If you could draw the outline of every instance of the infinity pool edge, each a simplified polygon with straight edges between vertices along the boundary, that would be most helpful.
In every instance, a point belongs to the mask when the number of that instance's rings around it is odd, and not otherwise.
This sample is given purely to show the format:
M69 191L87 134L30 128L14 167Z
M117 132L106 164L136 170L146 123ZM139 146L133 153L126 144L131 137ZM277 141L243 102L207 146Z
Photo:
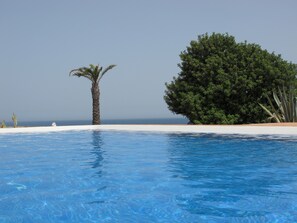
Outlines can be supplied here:
M182 125L96 125L98 126L90 125L80 125L76 126L59 126L51 127L53 126L45 127L28 127L8 128L0 129L0 134L15 133L34 133L51 132L83 130L103 130L126 131L139 131L162 132L168 132L191 133L202 133L225 134L232 134L255 135L288 135L297 136L297 126L264 126L242 125Z

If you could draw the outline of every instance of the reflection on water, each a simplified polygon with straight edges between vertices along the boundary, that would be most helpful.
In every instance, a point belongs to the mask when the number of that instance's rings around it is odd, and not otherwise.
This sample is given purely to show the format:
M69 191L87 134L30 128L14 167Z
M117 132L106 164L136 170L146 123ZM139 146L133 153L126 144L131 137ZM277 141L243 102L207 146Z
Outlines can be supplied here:
M257 140L247 140L227 138L222 137L220 138L207 135L202 137L170 134L169 136L169 163L173 178L180 179L188 194L181 193L175 197L179 206L193 214L197 214L221 217L265 216L269 212L273 212L277 207L286 206L289 198L293 201L292 197L297 199L297 191L288 185L297 183L297 157L296 142ZM286 146L286 149L282 149L284 143L291 143L291 147ZM277 202L276 207L266 206L272 202Z
M102 167L103 163L102 163L104 158L103 155L103 143L102 136L100 131L93 131L92 134L92 146L93 146L91 150L91 154L94 155L95 158L93 162L91 162L91 164L92 168L96 169L96 174L99 176L103 175L102 174Z
M297 222L297 142L272 140L238 139L222 137L170 134L114 131L71 131L45 134L30 134L0 136L0 147L3 157L0 163L0 222L143 222L247 222Z

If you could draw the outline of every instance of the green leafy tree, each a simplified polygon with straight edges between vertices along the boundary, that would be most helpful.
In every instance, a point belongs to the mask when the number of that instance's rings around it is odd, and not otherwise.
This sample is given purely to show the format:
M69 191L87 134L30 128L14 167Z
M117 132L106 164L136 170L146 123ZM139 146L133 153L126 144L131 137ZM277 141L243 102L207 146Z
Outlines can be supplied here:
M92 83L91 91L92 95L92 100L93 110L92 114L93 118L92 123L94 125L99 125L100 123L100 100L99 102L100 96L100 92L99 83L102 78L106 73L108 71L116 66L117 65L110 65L106 68L104 69L98 65L95 65L97 66L91 64L89 67L83 67L76 69L70 71L69 75L71 76L84 77L90 80Z
M285 86L296 85L296 65L283 60L280 55L276 55L261 49L260 45L244 43L236 43L235 38L227 34L220 34L214 33L210 35L207 34L199 36L197 41L191 41L190 46L180 54L181 62L178 66L182 69L176 78L175 76L171 83L166 83L166 89L164 98L169 108L172 112L186 116L192 124L228 124L257 123L262 122L266 119L266 115L258 103L267 104L267 99L266 95L271 96L271 92L279 86Z

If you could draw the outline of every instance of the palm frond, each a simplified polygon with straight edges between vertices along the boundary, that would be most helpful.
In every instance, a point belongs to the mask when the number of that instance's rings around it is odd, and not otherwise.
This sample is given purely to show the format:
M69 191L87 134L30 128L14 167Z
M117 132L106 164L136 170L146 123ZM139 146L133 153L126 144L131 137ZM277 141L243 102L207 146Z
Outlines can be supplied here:
M108 71L115 67L117 65L109 65L108 67L103 70L99 79L99 81L100 81L107 71Z
M106 72L116 66L117 65L111 65L106 68L103 70L103 68L104 67L100 67L99 64L97 65L90 64L89 67L83 67L71 70L69 74L69 76L85 77L94 83L98 83ZM102 69L103 71L102 73Z
M96 67L92 64L90 64L89 66L93 71L95 68Z
M93 64L92 67L92 71L94 79L96 82L98 81L101 67L100 68L99 64L95 66Z
M93 80L92 76L89 71L87 67L81 67L83 68L74 69L69 72L69 76L85 77L86 78L93 82Z

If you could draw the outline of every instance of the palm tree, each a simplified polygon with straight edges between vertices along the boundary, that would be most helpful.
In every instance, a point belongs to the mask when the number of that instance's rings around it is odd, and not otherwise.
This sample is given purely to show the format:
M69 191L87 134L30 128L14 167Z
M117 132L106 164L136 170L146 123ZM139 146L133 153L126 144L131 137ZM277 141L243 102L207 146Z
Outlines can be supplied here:
M71 76L84 77L88 79L92 82L91 93L92 93L93 107L93 114L92 112L93 117L92 124L95 125L99 125L100 123L100 101L99 103L100 94L99 83L100 81L107 71L115 67L117 65L110 65L106 68L103 71L103 68L98 65L94 66L93 64L90 64L89 67L83 67L76 69L71 70L69 74Z

